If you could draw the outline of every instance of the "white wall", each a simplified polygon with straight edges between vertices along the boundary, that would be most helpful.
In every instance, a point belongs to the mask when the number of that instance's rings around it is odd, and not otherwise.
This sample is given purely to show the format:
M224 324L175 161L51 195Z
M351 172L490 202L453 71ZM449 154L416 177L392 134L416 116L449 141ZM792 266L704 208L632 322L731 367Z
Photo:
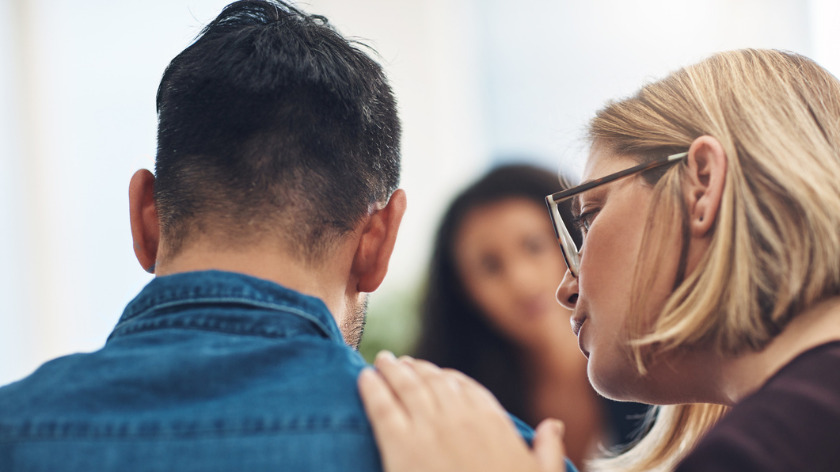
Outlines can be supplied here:
M365 39L378 50L399 99L404 128L404 186L409 194L409 208L388 279L378 295L384 299L414 284L425 266L430 236L442 207L456 189L495 161L511 155L533 155L552 168L562 163L577 173L583 149L579 137L588 117L608 98L629 94L642 83L722 48L773 47L804 52L838 73L838 9L831 0L716 0L705 2L682 0L520 0L312 0L301 7L327 16L345 34ZM134 169L153 166L155 125L154 98L159 78L165 66L227 2L220 0L8 0L0 1L0 204L0 278L0 384L19 378L47 359L66 353L96 349L101 345L126 304L150 278L134 262L127 218L127 183Z

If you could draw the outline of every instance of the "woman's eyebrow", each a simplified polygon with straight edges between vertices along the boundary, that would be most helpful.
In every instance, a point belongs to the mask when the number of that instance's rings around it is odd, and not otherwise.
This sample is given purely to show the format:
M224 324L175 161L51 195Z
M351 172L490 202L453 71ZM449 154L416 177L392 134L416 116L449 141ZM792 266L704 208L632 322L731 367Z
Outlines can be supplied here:
M579 217L582 210L582 195L587 194L587 201L596 200L604 200L609 193L609 186L599 187L585 190L586 191L572 197L571 206L571 212L574 217Z

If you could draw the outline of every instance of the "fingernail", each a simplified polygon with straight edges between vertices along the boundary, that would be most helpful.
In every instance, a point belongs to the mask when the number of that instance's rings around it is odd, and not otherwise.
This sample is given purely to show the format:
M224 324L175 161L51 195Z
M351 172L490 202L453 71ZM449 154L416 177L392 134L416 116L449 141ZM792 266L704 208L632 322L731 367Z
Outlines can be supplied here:
M371 376L375 375L374 369L371 367L366 367L361 370L361 371L359 375L359 378L371 378Z
M394 354L392 352L385 350L383 350L378 353L376 357L377 360L391 362L391 363L396 362L396 358Z
M538 425L537 430L546 430L547 433L549 430L556 435L561 438L564 436L565 429L565 425L562 421L554 419L546 419Z

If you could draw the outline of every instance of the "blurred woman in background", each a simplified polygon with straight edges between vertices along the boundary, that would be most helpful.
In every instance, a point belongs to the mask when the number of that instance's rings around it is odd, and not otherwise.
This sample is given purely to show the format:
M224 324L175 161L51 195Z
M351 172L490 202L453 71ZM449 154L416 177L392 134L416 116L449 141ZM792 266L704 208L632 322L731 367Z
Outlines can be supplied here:
M445 213L436 236L421 312L421 333L415 352L417 357L464 372L486 386L507 410L533 426L548 417L561 418L568 427L567 448L570 457L577 463L596 452L599 443L612 443L610 435L624 441L625 431L605 431L605 402L596 395L586 378L586 360L581 354L575 337L569 329L570 312L555 301L554 292L565 271L563 259L547 214L544 197L559 186L555 173L528 165L507 165L493 170L459 194Z

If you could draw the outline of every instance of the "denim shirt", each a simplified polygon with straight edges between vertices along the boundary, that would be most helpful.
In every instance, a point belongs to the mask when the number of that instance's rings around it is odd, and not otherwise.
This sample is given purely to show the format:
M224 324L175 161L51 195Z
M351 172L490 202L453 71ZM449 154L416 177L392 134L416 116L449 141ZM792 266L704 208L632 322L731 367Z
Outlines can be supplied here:
M323 302L268 281L233 273L209 271L178 274L154 279L130 302L103 348L93 353L71 355L47 362L27 378L0 388L0 471L88 471L97 470L142 471L379 471L381 464L372 433L357 392L356 379L365 362L358 353L345 345L336 323ZM533 432L526 426L516 423L527 441Z

